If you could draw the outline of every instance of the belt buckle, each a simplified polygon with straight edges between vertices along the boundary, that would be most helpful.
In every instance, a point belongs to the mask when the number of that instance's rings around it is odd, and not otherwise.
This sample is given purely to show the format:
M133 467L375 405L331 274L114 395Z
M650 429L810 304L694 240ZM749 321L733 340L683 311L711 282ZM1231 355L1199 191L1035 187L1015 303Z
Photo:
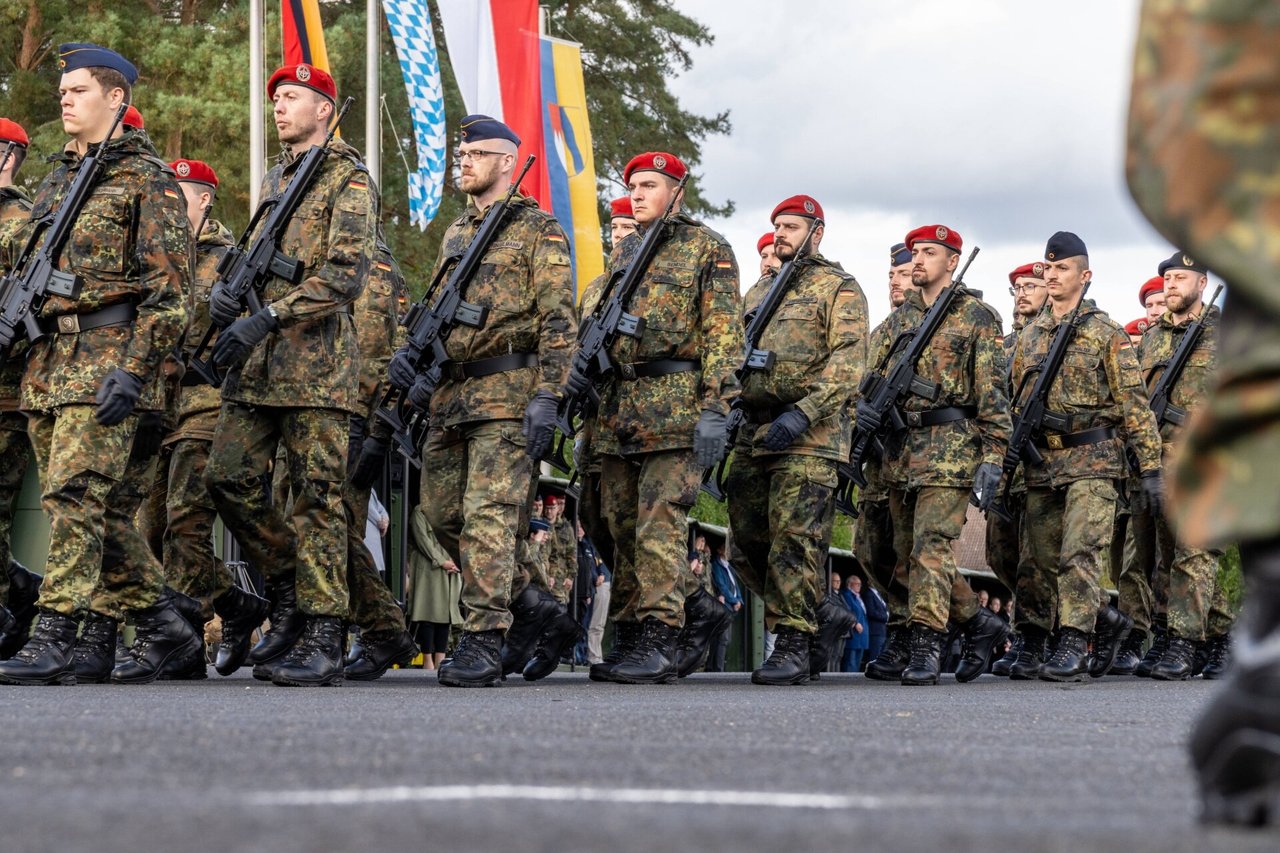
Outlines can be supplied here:
M637 378L634 365L629 363L625 363L620 366L619 371L623 379L628 380L634 380Z
M919 427L922 423L922 416L920 412L908 412L906 418L909 425L913 427Z
M79 319L78 315L70 314L58 316L58 330L60 334L76 334L80 332Z
M1050 449L1059 450L1063 449L1063 436L1056 434L1053 434L1046 436L1046 444Z

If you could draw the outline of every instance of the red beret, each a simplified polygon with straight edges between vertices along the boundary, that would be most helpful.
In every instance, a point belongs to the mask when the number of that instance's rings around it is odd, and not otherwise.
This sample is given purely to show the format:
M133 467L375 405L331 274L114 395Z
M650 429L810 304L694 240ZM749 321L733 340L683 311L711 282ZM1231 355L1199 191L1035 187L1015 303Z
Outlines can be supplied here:
M1155 292L1162 292L1164 289L1164 279L1160 276L1150 278L1140 287L1139 296L1140 304L1145 307L1146 301L1149 295Z
M556 505L564 503L564 498L554 494L550 494L545 497L544 502L545 505Z
M764 249L768 246L773 245L775 241L775 233L771 231L761 236L757 242L757 253L762 254Z
M770 219L772 223L780 214L793 215L820 220L824 220L824 214L821 205L809 195L795 195L780 202L773 210Z
M204 184L216 189L218 185L218 179L214 170L207 164L201 161L186 159L178 159L169 164L174 170L178 181Z
M634 219L634 213L631 200L629 196L618 198L610 201L611 219L622 218L629 218Z
M284 84L299 85L310 89L336 103L337 93L336 83L328 72L305 63L282 67L273 73L267 84L267 96L272 99L278 86Z
M124 126L136 129L144 129L145 125L143 117L139 110L133 104L129 105L121 122Z
M631 158L624 170L624 181L629 183L630 178L635 172L644 171L655 171L677 180L682 179L687 173L687 169L684 163L673 155L665 152L646 152Z
M0 118L0 143L6 144L12 142L24 148L29 146L29 138L26 132L18 123L6 118Z
M1127 334L1134 336L1139 336L1143 334L1149 326L1149 321L1145 318L1139 318L1130 322L1124 327Z
M1041 262L1033 262L1021 266L1010 272L1008 277L1011 285L1015 284L1017 279L1023 277L1028 277L1044 279L1044 264Z
M936 243L944 246L956 252L960 252L963 242L960 234L942 225L927 225L915 229L907 234L904 241L909 250L914 248L915 243L919 242L926 243Z

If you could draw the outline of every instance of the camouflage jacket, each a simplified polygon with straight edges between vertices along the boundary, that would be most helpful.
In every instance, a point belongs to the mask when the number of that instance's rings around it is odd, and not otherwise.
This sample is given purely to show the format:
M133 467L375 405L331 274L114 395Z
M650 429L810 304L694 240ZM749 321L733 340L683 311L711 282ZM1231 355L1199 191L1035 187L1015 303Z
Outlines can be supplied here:
M27 346L25 339L15 342L7 356L0 354L0 398L0 412L9 412L18 410L20 384L24 368L24 356ZM0 187L0 245L6 245L6 235L19 231L28 219L32 204L30 199L17 187ZM11 260L7 250L0 252L0 273L8 273ZM12 251L20 251L21 247L15 247Z
M1015 314L1013 329L1003 337L1002 365L1001 370L1005 379L1006 389L1010 402L1011 412L1016 408L1017 400L1013 399L1016 389L1012 383L1012 365L1013 355L1018 339L1026 324L1026 319ZM1026 486L1025 477L1023 471L1025 464L1020 464L1014 471L1010 488L1010 493L1020 493L1025 492Z
M355 322L360 359L359 398L364 416L371 417L379 401L390 360L401 334L398 322L407 294L407 286L397 263L385 243L379 241L373 266L364 292L356 304Z
M106 143L100 176L77 219L59 259L60 269L77 274L83 282L77 297L50 296L41 313L44 325L51 333L31 346L23 379L21 408L30 411L46 411L69 404L95 404L95 395L106 375L118 366L144 379L144 388L136 408L140 411L162 410L164 390L160 377L161 360L172 350L185 324L191 238L183 198L171 171L143 137L128 131ZM58 208L82 161L69 144L37 191L32 212L32 223ZM132 323L63 333L60 317L90 313L123 303L136 305L137 314ZM26 239L28 230L20 230L15 239Z
M197 242L195 270L189 302L189 321L184 340L184 351L191 355L209 329L211 322L208 305L211 290L218 277L215 269L227 251L235 242L231 232L219 221L211 219L206 222ZM177 409L178 430L176 437L211 439L213 422L220 407L220 391L205 384L183 385L179 394ZM199 415L204 415L202 428L191 434L187 434L192 424L186 422Z
M946 407L974 407L975 417L931 426L909 427L901 437L902 455L885 466L886 478L892 483L914 489L923 486L970 488L979 463L1001 464L1006 450L1011 426L1000 341L1002 323L996 311L981 300L979 293L962 286L951 307L914 369L922 380L938 385L939 393L934 400L911 394L901 406L903 416L908 420L911 413ZM904 303L892 314L884 338L876 343L885 353L899 333L920 323L927 309L920 291L908 289ZM885 369L892 368L898 356Z
M534 354L538 365L470 379L455 378L446 367L445 377L432 396L430 413L433 426L453 427L460 424L501 419L520 419L533 394L544 391L559 395L568 372L571 350L577 334L569 244L562 228L552 215L539 209L532 197L516 196L506 223L482 260L478 273L466 286L463 300L490 308L484 328L458 326L449 336L445 346L452 362L466 362L518 353ZM448 257L461 254L473 238L489 208L480 211L472 201L465 212L447 228L435 275Z
M283 253L305 263L302 281L296 285L274 276L264 286L263 301L272 305L279 318L279 328L252 349L245 362L230 372L223 385L223 399L252 405L339 409L363 415L358 392L359 358L352 308L365 286L373 260L377 205L376 192L356 149L336 139L317 177L289 223L280 247ZM285 150L265 178L261 196L264 201L281 195L301 157Z
M1125 477L1124 435L1137 455L1142 472L1160 468L1160 441L1148 403L1136 353L1128 336L1120 326L1088 299L1081 308L1078 332L1068 348L1062 368L1049 390L1048 410L1069 416L1069 433L1110 426L1118 431L1115 438L1075 448L1057 449L1041 448L1044 466L1022 465L1029 487L1061 486L1082 479L1119 479ZM1012 361L1012 377L1015 388L1026 371L1045 357L1059 322L1048 301L1041 313L1019 334Z
M889 464L878 455L873 448L864 459L863 474L867 481L867 486L859 489L858 500L871 502L887 500L891 472L886 470ZM892 341L890 330L901 319L892 314L875 327L869 335L868 354L865 370L872 370L884 360ZM857 399L857 387L863 377L859 376L852 390L852 398ZM902 485L906 482L899 477L894 484ZM914 322L918 322L918 315Z
M816 456L842 461L849 457L851 421L849 403L865 368L869 323L865 296L855 279L836 264L817 255L800 260L789 291L764 330L757 347L774 353L774 364L770 371L753 371L744 378L740 396L754 429L744 430L753 441L752 456L772 455L761 446L772 418L755 416L761 410L792 403L811 421L809 426L784 453ZM758 307L777 275L773 271L759 280L746 294L743 308L748 312Z
M1170 394L1170 403L1191 413L1206 401L1216 374L1216 364L1218 329L1221 313L1217 306L1206 306L1203 315L1205 321L1202 334ZM1163 373L1165 366L1181 342L1192 319L1176 323L1171 312L1166 311L1157 322L1147 329L1139 346L1139 361L1148 392L1152 391ZM1167 453L1177 441L1186 426L1167 422L1161 430L1161 439Z
M573 522L562 516L555 523L548 539L543 548L547 563L546 568L548 576L556 582L557 590L564 588L564 580L576 578L577 566L577 544Z
M583 473L598 473L600 469L600 460L593 444L593 436L596 431L597 417L593 409L588 408L578 429L575 442L580 448L577 454ZM595 277L583 290L578 305L579 332L585 320L595 309L603 293L603 289L608 280L607 274Z
M702 409L726 413L739 392L734 374L742 359L744 345L736 262L731 247L719 234L681 213L667 227L672 229L632 295L627 311L645 319L646 326L639 340L621 335L609 355L618 366L667 359L699 360L701 369L649 378L621 379L617 376L603 389L598 426L593 442L600 453L623 455L691 448L694 430ZM638 246L643 234L630 234L614 248L610 264L617 265Z

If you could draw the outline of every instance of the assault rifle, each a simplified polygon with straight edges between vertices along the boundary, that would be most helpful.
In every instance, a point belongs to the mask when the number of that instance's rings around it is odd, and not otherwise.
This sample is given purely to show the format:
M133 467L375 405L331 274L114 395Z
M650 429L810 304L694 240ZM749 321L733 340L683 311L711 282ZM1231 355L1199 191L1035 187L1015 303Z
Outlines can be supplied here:
M878 422L876 428L870 429L858 418L851 437L851 454L849 462L839 467L835 508L854 518L853 483L865 488L867 482L862 470L865 458L872 445L884 454L883 439L890 434L907 430L907 425L901 415L900 406L911 395L920 396L930 401L936 400L941 390L937 384L922 379L916 372L916 365L944 320L963 284L964 275L980 251L976 246L950 285L943 289L925 314L919 325L899 334L876 369L867 373L860 384L858 411L869 410ZM902 354L892 368L887 367L900 349Z
M214 285L235 298L252 314L262 310L260 290L271 277L279 277L294 286L301 281L305 270L305 263L282 253L280 246L290 222L319 173L329 152L329 147L354 98L348 97L339 111L323 143L305 151L285 190L275 197L261 202L236 246L228 250L217 266L218 280ZM223 378L209 360L200 360L219 328L212 322L204 337L186 360L186 370L195 372L206 384L219 388ZM250 242L253 234L265 216L265 222L258 237Z
M103 141L89 147L57 210L35 220L31 235L14 263L11 273L0 279L0 353L6 351L23 332L34 342L45 335L37 317L49 295L76 298L83 283L78 275L57 269L59 258L82 208L91 195L101 173L103 152L123 118L128 105L121 104Z
M801 251L807 247L820 221L815 218L792 257L782 265L760 304L748 314L745 332L746 356L743 362L734 372L740 388L751 372L766 372L772 369L775 358L774 352L759 349L758 345L770 321L788 294L798 273L796 263L802 259ZM726 422L726 455L719 463L705 472L701 489L717 501L723 502L726 497L723 490L729 457L728 450L732 449L746 416L744 408L739 399L734 402Z
M1171 403L1171 393L1181 377L1188 361L1198 344L1204 332L1205 314L1217 299L1222 289L1220 283L1198 318L1188 325L1177 348L1169 359L1154 366L1165 368L1150 392L1150 407L1155 415L1158 429L1162 429L1168 422L1179 426L1185 421L1187 414L1186 410Z

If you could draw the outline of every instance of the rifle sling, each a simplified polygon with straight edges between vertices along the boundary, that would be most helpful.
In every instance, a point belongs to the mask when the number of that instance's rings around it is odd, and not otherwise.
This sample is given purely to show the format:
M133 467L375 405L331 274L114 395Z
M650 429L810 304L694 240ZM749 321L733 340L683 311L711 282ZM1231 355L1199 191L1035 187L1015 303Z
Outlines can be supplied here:
M512 353L506 355L464 362L455 362L443 366L443 374L453 381L459 382L474 378L479 378L520 369L540 366L537 353Z
M1076 448L1102 442L1115 438L1118 434L1116 428L1107 426L1090 429L1077 432L1064 434L1054 433L1037 437L1035 444L1038 448L1055 450Z
M57 334L73 334L109 326L125 325L136 319L138 312L135 303L121 303L92 312L77 314L66 314L47 319L55 321Z
M631 381L642 378L654 378L679 373L696 371L701 369L701 361L697 359L678 359L669 358L644 362L630 363L618 365L617 374L620 379Z
M911 411L902 413L904 419L909 427L930 427L957 421L971 419L977 416L977 406L960 406L958 407L945 407L922 411Z

